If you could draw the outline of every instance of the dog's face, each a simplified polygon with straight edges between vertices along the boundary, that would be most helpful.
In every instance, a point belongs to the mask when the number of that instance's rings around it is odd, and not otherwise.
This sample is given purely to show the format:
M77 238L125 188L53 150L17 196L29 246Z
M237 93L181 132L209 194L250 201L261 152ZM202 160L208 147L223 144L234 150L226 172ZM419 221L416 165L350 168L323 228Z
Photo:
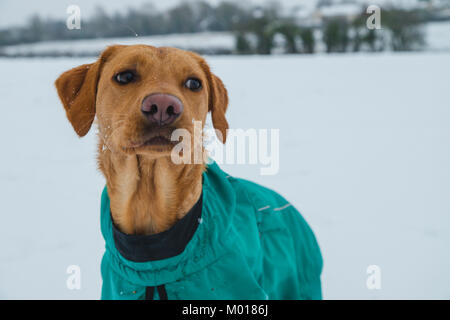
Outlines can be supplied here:
M72 69L61 75L56 82L58 93L64 105L69 119L78 135L83 136L88 132L95 117L97 116L100 140L113 152L122 152L128 154L144 154L154 157L164 156L170 153L175 142L171 140L171 135L175 129L185 129L194 137L194 121L200 121L204 124L208 111L211 111L214 126L220 133L222 140L225 141L228 126L225 116L228 100L226 91L220 79L211 73L204 59L194 53L172 48L158 48L142 45L133 46L113 46L104 51L97 62Z

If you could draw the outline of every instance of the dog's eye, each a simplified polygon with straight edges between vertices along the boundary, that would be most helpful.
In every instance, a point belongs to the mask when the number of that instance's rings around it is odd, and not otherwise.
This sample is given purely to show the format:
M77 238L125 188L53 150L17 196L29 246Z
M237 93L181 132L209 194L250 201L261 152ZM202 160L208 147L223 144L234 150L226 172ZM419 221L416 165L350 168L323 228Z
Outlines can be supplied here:
M191 90L192 91L199 91L202 87L201 81L199 79L193 78L188 78L185 83L185 87Z
M135 80L136 77L134 72L132 71L126 71L116 74L114 78L117 83L122 84L127 84Z

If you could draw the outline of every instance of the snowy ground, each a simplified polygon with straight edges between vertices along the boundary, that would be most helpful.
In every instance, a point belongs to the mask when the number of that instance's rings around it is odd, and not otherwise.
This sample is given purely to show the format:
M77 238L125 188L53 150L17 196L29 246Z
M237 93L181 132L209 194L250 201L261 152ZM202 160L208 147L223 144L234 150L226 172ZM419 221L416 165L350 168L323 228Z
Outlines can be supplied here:
M214 71L225 81L230 93L229 123L235 128L280 128L280 172L274 176L260 176L258 166L223 166L230 174L254 180L278 191L300 209L315 231L324 255L323 291L326 299L450 298L450 90L450 54L375 55L254 57L208 57ZM0 60L0 94L1 98L0 137L3 147L0 169L1 218L0 231L0 298L27 298L98 299L101 287L100 262L104 246L99 227L100 193L105 182L96 169L94 132L79 140L66 120L52 83L62 71L90 60L51 59L29 60ZM82 289L73 291L66 288L66 268L72 264L81 266ZM377 264L381 269L381 290L368 290L366 286L366 267Z
M90 39L58 41L50 41L8 46L0 48L5 54L12 55L25 55L30 54L42 56L56 54L74 56L97 56L106 46L117 44L129 45L136 44L145 44L155 46L172 46L187 50L202 52L219 52L224 51L229 52L233 51L235 44L235 36L230 32L202 32L198 33L172 34L164 35L142 36L119 38Z

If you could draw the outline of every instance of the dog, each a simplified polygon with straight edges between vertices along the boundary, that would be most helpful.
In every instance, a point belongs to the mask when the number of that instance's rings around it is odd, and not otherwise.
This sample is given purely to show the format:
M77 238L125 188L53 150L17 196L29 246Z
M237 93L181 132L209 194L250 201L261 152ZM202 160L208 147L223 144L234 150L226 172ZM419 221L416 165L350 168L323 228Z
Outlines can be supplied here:
M322 256L313 232L297 210L278 193L249 181L229 176L213 161L196 163L174 163L171 156L176 143L171 137L180 128L194 136L194 121L204 124L209 111L215 128L221 142L226 143L228 124L225 114L228 106L228 94L223 82L213 73L205 60L195 53L174 48L143 45L114 45L105 49L94 63L82 65L65 72L56 80L55 86L68 118L78 136L83 137L88 133L95 119L98 127L98 166L106 180L101 202L101 227L106 246L101 265L103 299L322 299L321 282ZM180 154L187 155L202 143L196 139L186 144Z

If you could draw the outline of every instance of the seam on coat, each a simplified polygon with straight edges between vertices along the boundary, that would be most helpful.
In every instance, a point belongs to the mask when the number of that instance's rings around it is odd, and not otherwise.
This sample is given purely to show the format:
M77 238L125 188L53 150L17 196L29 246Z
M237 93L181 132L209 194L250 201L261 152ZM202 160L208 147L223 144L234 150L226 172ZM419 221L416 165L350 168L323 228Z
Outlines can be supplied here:
M270 205L267 205L267 206L257 209L257 211L262 211L270 208Z
M259 230L259 226L261 222L261 215L257 214L258 210L256 207L255 203L254 198L246 189L242 189L242 192L243 194L247 199L254 211L254 214L257 225L258 230Z

